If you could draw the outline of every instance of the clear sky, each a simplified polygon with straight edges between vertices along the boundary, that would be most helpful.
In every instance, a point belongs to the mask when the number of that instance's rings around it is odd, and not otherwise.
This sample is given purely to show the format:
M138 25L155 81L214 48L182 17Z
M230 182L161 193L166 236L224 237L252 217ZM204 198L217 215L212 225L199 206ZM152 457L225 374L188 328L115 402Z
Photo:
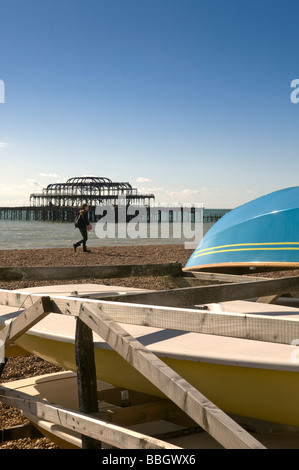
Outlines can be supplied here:
M28 204L30 194L52 183L76 176L91 175L129 182L141 192L155 192L157 203L199 202L208 208L232 208L274 190L298 185L299 165L299 103L291 102L291 81L299 79L298 42L299 0L10 0L0 3L0 206Z

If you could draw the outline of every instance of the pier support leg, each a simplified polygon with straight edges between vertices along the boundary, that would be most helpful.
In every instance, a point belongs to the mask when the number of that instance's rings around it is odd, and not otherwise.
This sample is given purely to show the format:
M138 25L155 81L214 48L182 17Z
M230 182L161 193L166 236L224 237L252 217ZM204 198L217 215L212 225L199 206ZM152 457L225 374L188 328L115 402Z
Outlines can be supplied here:
M76 320L76 327L75 350L77 369L78 393L80 412L87 414L98 412L97 390L96 371L94 355L93 335L91 329L78 317ZM90 437L82 435L82 449L101 449L101 442Z

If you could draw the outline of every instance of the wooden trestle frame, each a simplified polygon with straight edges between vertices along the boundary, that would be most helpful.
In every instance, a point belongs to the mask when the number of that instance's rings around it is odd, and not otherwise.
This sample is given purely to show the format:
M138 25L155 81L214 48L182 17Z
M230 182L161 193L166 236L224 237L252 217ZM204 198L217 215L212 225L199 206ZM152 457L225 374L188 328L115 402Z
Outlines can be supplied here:
M77 322L75 348L77 360L77 369L80 412L64 408L11 389L4 385L0 386L1 400L5 403L88 437L82 443L83 447L100 447L99 441L118 447L132 449L154 449L177 448L170 444L107 422L95 419L92 414L96 405L94 391L96 386L95 367L91 354L93 347L91 330L95 332L102 338L119 354L150 381L167 397L225 448L261 449L265 447L232 419L157 357L119 325L118 322L144 325L229 336L230 322L234 325L234 338L237 330L239 337L290 344L291 339L299 336L299 322L274 317L234 314L224 314L185 308L172 308L150 305L142 305L142 296L147 300L151 293L122 296L116 301L110 301L30 294L0 289L0 304L23 309L19 315L0 331L0 339L7 347L36 323L50 313L75 316ZM286 279L251 281L246 280L237 286L232 284L187 288L191 300L202 300L203 289L207 289L205 299L212 296L215 303L219 296L227 300L237 297L234 291L238 290L238 297L248 298L248 292L252 296L275 295L295 289L299 284L298 277L290 277ZM167 293L178 297L183 289L176 289ZM141 302L133 307L128 303L130 298ZM166 298L166 290L165 294L157 292L159 301ZM225 331L221 321L225 316ZM82 386L83 382L88 383L90 387ZM86 369L87 363L92 365Z

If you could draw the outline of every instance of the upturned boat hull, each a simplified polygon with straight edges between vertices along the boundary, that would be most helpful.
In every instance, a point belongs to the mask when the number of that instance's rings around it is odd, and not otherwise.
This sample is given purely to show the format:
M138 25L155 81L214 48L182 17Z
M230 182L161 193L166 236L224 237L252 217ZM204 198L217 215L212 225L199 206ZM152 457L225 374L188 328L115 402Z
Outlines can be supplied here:
M185 271L196 270L222 271L226 272L238 268L244 268L249 267L261 270L276 269L295 269L299 267L299 187L293 187L274 192L256 199L237 208L224 215L219 221L215 223L202 240L186 264Z

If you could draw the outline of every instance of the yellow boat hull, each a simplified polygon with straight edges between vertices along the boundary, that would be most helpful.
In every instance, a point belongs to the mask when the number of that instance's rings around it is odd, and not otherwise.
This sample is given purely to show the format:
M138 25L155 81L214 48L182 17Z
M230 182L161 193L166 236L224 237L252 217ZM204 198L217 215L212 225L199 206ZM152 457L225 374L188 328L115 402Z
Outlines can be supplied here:
M231 365L161 357L163 361L226 413L239 415L286 425L299 427L299 411L298 407L299 385L299 375L297 371L279 370ZM149 381L113 350L95 348L95 355L97 379L121 387L145 393L163 397L162 393ZM26 334L17 340L17 344L21 347L56 365L76 372L75 352L74 345L68 342L50 340L33 335Z

